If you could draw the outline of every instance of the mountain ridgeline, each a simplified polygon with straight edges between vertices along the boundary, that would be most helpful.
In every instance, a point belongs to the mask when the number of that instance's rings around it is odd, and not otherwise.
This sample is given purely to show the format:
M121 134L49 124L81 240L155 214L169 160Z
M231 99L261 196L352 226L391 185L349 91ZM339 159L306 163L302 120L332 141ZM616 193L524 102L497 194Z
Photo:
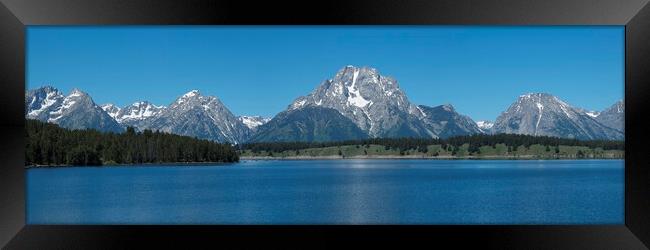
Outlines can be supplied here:
M460 113L450 104L435 106L417 105L410 102L405 92L401 90L396 79L380 74L375 68L347 66L338 71L333 78L322 81L311 93L297 98L273 118L247 115L235 116L217 97L204 95L195 89L184 94L166 106L155 105L147 101L140 101L124 107L109 104L97 105L88 94L75 88L68 96L51 86L26 91L25 99L26 118L55 124L68 129L93 129L105 132L125 132L129 126L140 132L148 130L193 137L224 143L239 144L263 142L324 142L381 138L413 138L436 139L482 134L514 134L556 137L583 140L624 140L624 104L621 100L602 112L593 112L572 106L555 96L545 93L531 93L522 95L493 122L485 121L476 122L469 117Z

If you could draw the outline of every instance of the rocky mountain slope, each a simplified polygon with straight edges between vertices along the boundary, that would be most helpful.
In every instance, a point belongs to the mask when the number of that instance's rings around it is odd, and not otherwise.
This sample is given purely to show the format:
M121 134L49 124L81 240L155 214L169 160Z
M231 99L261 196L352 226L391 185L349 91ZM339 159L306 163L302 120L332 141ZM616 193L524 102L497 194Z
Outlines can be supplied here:
M584 140L604 139L611 140L623 139L623 133L617 130L608 127L600 123L590 116L552 95L544 93L531 93L529 94L521 95L510 107L497 118L491 130L494 133L505 133L560 137L567 138L574 138Z
M65 96L58 90L50 86L45 86L34 90L27 91L25 99L26 105L26 117L30 119L34 119L57 124L63 127L73 129L95 129L108 132L120 132L125 129L120 125L105 111L95 103L89 95L75 88L69 95Z

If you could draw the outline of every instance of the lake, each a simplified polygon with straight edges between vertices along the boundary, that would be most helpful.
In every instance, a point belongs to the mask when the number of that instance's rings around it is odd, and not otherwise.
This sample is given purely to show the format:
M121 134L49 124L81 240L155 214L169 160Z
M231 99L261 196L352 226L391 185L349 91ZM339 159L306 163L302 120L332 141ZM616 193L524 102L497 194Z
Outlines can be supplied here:
M624 224L624 160L367 160L350 160L284 160L244 161L235 164L188 166L155 165L107 167L39 168L27 170L27 224L34 224Z

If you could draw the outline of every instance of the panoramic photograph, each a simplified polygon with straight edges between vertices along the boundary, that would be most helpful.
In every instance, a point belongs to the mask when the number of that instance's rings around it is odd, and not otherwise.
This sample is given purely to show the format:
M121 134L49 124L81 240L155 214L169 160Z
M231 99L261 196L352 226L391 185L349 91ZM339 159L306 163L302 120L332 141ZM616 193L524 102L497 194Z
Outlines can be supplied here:
M388 224L456 225L623 224L625 135L624 75L624 26L171 26L31 26L26 30L25 167L27 171L27 224L206 224L225 225Z

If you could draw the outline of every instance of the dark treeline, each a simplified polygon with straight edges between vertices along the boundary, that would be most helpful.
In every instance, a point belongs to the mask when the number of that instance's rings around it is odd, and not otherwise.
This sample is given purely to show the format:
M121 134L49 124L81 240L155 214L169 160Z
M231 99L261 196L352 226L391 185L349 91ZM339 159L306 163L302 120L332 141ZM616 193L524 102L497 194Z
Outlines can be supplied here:
M124 133L105 133L94 130L75 130L65 129L53 124L46 123L36 120L26 119L26 150L25 155L26 165L91 165L114 164L162 163L171 162L235 162L239 160L239 156L234 148L227 144L222 144L211 141L147 130L138 133L131 127Z
M423 149L430 145L442 145L443 148L452 147L457 148L464 144L469 144L469 152L477 151L480 146L494 146L497 144L505 144L511 147L516 147L523 146L528 147L534 144L538 144L550 146L583 146L591 148L601 148L607 150L624 150L624 141L593 140L587 141L583 140L559 138L553 137L510 134L504 134L490 135L480 134L478 135L460 136L443 139L405 138L378 138L359 140L351 140L335 142L264 142L244 144L239 147L243 150L250 150L256 153L261 151L280 152L290 150L299 150L303 149L350 145L380 145L384 146L388 149L397 149L402 151L406 150Z

